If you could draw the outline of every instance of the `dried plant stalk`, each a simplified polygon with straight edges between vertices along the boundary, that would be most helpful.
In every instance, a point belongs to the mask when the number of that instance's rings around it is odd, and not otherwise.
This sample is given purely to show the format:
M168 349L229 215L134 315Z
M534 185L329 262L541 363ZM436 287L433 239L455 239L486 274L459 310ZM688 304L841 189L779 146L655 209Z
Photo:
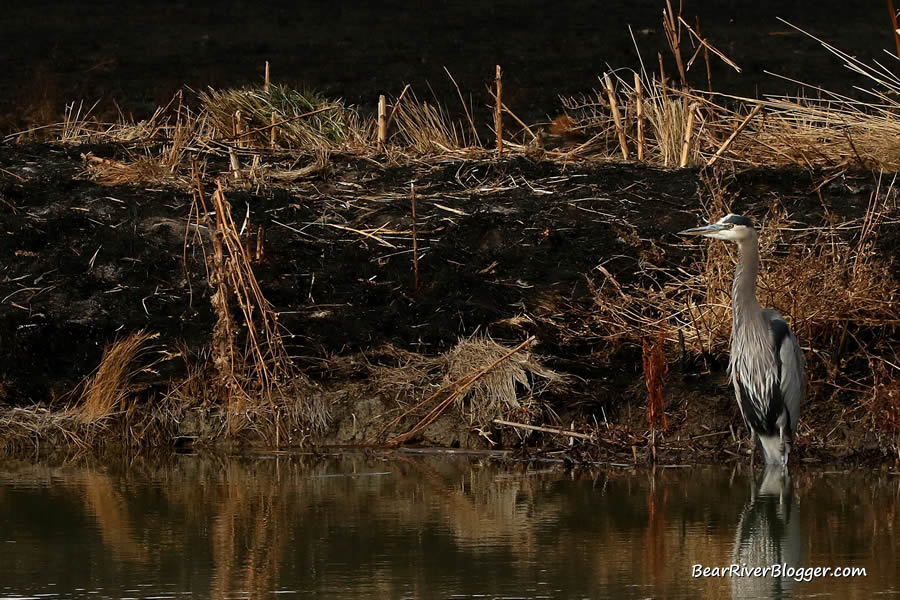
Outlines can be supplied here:
M498 156L502 154L503 150L502 101L502 88L501 69L500 65L496 65L495 81L496 91L494 117L494 121L496 136L496 144Z
M147 344L160 336L142 331L137 331L114 343L105 350L100 364L95 374L88 380L83 396L84 402L74 410L74 416L83 423L94 423L125 409L124 402L130 399L135 390L133 382L136 375L152 370L162 360L168 360L172 355L165 355L152 361L140 360L141 355L147 352Z
M618 106L614 89L608 74L604 75L604 83L609 99L610 108L619 142L622 155L624 160L628 160L629 156L629 152L621 117Z

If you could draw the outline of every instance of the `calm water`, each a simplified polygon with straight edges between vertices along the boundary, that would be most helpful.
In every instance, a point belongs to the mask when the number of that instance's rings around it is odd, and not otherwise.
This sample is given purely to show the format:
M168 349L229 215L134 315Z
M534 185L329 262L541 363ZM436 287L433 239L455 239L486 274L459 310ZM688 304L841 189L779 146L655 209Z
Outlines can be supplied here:
M433 456L369 457L360 455L211 458L189 455L160 459L133 459L112 464L81 460L51 463L4 459L0 466L0 598L527 598L900 598L898 535L900 531L900 477L886 473L794 470L791 480L778 471L767 473L704 467L686 469L565 471L561 468ZM721 568L736 563L752 567L786 563L793 567L863 567L865 577L819 577L800 582L784 577L691 577L696 565Z

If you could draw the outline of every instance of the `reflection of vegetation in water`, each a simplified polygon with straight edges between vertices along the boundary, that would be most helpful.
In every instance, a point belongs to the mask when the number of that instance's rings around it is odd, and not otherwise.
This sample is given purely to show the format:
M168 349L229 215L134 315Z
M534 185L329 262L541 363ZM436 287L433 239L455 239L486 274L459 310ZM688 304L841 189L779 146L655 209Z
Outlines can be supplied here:
M747 476L711 469L599 472L574 476L553 467L531 472L519 464L506 467L441 458L404 458L390 463L354 455L332 460L303 457L277 457L266 460L202 460L194 457L158 464L140 461L118 468L38 467L12 463L0 476L0 520L7 538L18 542L0 547L2 564L15 564L8 590L35 590L29 572L47 573L43 581L64 586L126 590L135 580L219 598L240 589L255 598L279 589L351 597L424 597L440 593L522 593L541 582L562 593L595 597L680 596L723 598L732 584L726 579L690 579L691 565L728 566L741 512L749 498ZM796 473L795 492L802 501L808 566L860 565L868 568L869 578L843 582L842 597L866 597L889 581L896 563L893 535L899 525L894 481L884 476L861 474L836 475ZM833 582L818 580L802 584L805 592L826 591ZM48 541L69 540L50 551Z

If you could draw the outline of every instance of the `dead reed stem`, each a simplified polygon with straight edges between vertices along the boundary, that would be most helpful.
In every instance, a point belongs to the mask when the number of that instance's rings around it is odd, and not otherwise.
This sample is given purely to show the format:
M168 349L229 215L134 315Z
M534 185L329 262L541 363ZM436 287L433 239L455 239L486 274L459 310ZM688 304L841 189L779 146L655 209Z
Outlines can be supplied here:
M704 45L703 50L707 77L708 87L708 93L713 94L714 92L712 84L712 77L710 59L708 50Z
M410 88L410 84L406 84L397 99L393 104L390 114L387 119L385 127L386 130L389 130L394 117L399 105L403 100L406 94Z
M715 153L709 160L706 165L708 167L714 164L728 148L737 137L757 114L762 110L762 104L757 104L754 108L734 130L718 149Z
M637 157L638 161L644 161L646 142L645 137L643 111L643 100L641 78L639 73L635 71L634 75L635 97L637 136Z
M738 73L742 72L741 68L723 53L713 46L690 27L690 26L680 15L678 16L679 26L684 25L687 30L692 34L697 41L705 50L713 52L717 56L724 62Z
M666 76L663 61L662 54L658 52L658 61L660 72L660 88L662 96L664 101L668 99L667 92Z
M679 168L685 168L688 163L690 149L693 136L693 132L696 110L697 112L697 105L693 103L688 106L687 122L685 128L683 144L679 164Z
M497 418L492 421L497 424L530 431L535 431L547 433L551 433L564 436L587 440L593 440L594 436L560 428L554 428L543 426L539 426L517 423Z
M671 4L671 0L666 0L667 8L663 10L663 20L664 28L669 45L675 59L681 81L682 88L687 88L688 86L685 67L683 61L680 50L681 32L681 25L680 14L677 23Z
M495 81L496 91L494 118L496 137L497 150L498 156L502 155L503 150L502 125L502 88L501 69L500 65L496 65Z
M387 120L386 99L384 94L379 95L377 111L377 142L380 150L384 149L387 139Z
M896 44L898 61L900 61L900 25L898 25L897 16L893 0L888 0L887 4L889 9L894 39Z
M328 111L333 110L338 107L328 106L278 121L273 121L271 124L248 131L236 137L244 138L261 132L288 124L301 119L319 114ZM234 140L235 138L228 138Z
M270 128L270 147L275 148L277 144L277 139L276 116L273 111L271 118Z
M275 397L284 398L283 388L290 382L299 379L283 343L276 313L263 295L252 269L250 252L243 243L227 202L222 182L218 181L212 197L212 208L215 212L215 226L212 237L213 250L209 280L213 292L211 300L217 319L213 334L213 364L217 371L218 397L226 408L226 419L230 433L237 433L239 421L246 420L246 410L259 408L259 400L266 402L271 412L276 445L283 438ZM238 328L232 315L232 304L237 305L243 317L245 335L244 350L237 349ZM313 425L319 425L321 417L311 405L301 404L299 410L301 419ZM195 195L206 208L199 182L199 174L195 173L196 188ZM206 211L206 218L212 221L210 213Z
M417 239L417 228L416 203L415 184L411 182L410 187L412 221L411 228L413 252L413 266L414 290L418 292L419 286L418 250Z
M236 412L238 407L232 407L232 400L240 402L240 398L232 393L236 386L235 333L236 329L228 301L229 295L227 285L228 276L226 271L225 254L222 234L217 223L212 240L213 252L211 258L212 265L209 274L209 282L212 292L210 300L217 317L212 336L212 362L218 374L216 381L218 388L217 396L229 410L229 414ZM202 189L199 182L199 172L195 177L198 188L198 195L202 198ZM209 221L209 212L203 216Z
M616 100L615 92L612 83L608 74L605 74L603 79L610 105L610 109L619 141L621 152L624 160L628 161L629 153L627 142L623 125Z
M265 63L264 84L263 88L264 92L268 93L270 88L270 64L268 60Z
M456 89L459 98L464 110L471 130L474 141L479 145L481 145L481 141L469 108L464 99L461 91L457 83L447 68L444 66L444 70Z

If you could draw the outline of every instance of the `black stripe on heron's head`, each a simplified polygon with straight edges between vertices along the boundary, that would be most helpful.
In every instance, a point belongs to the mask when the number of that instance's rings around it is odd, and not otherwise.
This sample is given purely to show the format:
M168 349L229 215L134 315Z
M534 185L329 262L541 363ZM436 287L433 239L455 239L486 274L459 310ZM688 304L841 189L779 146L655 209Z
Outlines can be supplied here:
M752 220L750 218L740 215L730 214L720 220L720 223L725 224L739 225L749 227L754 227Z

